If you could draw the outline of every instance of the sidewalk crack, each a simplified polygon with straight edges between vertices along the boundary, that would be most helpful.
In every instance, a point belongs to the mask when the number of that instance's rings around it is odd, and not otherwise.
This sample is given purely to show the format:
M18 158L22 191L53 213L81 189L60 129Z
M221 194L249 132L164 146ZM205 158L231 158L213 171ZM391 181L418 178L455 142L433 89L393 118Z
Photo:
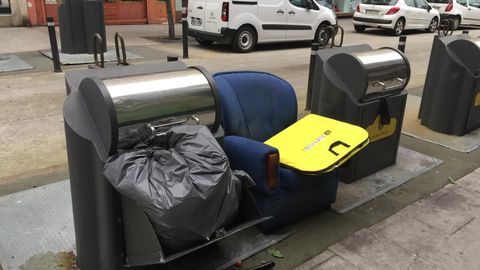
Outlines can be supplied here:
M471 219L464 224L458 228L453 232L448 236L450 237L452 236L462 229L471 223L475 218L476 217L472 217Z

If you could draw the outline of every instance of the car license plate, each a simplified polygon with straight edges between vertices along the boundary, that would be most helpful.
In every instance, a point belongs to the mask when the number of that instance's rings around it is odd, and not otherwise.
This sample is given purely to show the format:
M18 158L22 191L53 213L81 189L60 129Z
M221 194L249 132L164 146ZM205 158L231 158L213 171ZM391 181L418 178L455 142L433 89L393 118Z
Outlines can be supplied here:
M194 26L201 26L202 24L202 20L199 18L192 18L191 20L191 24Z
M440 6L434 6L432 7L438 10L440 9Z
M379 11L375 10L368 10L368 9L364 12L367 14L379 14Z

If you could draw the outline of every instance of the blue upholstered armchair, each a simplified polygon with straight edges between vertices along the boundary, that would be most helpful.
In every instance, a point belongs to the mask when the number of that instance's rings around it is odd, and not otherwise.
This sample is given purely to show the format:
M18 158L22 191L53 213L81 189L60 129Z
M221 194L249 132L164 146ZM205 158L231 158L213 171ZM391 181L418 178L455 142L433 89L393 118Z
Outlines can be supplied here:
M233 169L242 169L252 177L256 184L253 192L258 206L263 216L274 216L260 225L263 229L269 231L302 216L314 213L321 209L326 208L335 201L338 182L338 176L336 171L321 175L307 175L279 165L279 155L278 150L263 143L263 142L297 121L297 102L294 90L290 84L284 80L271 74L258 72L228 72L215 74L214 77L221 101L223 114L223 126L225 131L224 148Z

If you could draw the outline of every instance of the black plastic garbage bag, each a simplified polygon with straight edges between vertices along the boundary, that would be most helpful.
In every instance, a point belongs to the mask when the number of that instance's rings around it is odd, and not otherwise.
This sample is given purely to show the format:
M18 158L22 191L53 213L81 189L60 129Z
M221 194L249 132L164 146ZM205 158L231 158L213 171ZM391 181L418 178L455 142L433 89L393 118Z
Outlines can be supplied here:
M239 205L241 193L241 182L239 177L250 177L242 172L237 175L230 169L228 159L220 146L210 132L205 126L193 126L185 125L171 128L162 136L158 139L136 149L113 156L106 162L104 169L104 175L118 192L136 201L149 218L163 247L169 252L177 251L209 239L217 229L227 226L235 218Z

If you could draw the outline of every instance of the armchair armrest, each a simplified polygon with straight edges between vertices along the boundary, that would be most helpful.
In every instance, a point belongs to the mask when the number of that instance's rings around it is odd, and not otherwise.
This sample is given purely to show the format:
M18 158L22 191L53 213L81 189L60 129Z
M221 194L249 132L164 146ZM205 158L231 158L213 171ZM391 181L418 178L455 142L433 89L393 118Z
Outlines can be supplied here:
M276 190L279 186L278 182L279 168L279 154L277 149L257 141L238 136L225 136L223 146L226 154L229 159L231 168L242 170L249 174L256 184L256 189L268 194Z

